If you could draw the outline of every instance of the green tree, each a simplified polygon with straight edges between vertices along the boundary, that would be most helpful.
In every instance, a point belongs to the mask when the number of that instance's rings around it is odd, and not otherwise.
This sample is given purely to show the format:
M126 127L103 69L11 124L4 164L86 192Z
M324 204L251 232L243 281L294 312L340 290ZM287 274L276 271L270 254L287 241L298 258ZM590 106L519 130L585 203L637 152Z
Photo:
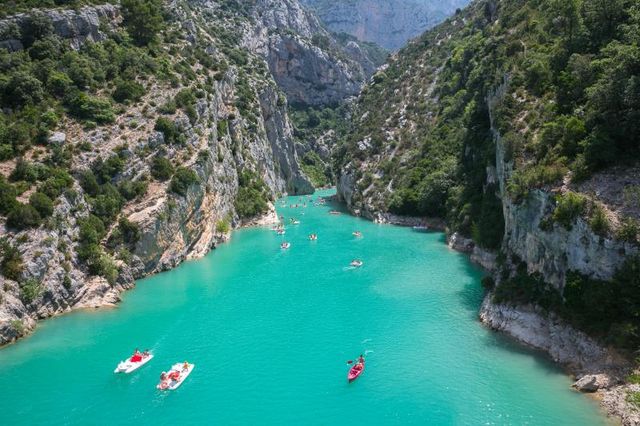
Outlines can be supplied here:
M20 203L18 203L9 213L7 217L7 225L11 228L18 230L22 230L39 226L41 221L41 217L38 211L33 206Z
M189 187L199 181L198 175L192 170L184 167L178 167L170 183L169 188L170 191L179 195L185 196Z
M23 259L18 249L7 241L5 237L0 240L0 254L2 258L0 265L2 275L8 279L18 281L24 269Z
M162 28L164 21L162 13L162 0L121 0L121 7L125 25L134 42L139 45L146 45L155 39L157 34Z
M159 156L153 157L151 168L151 175L156 179L161 181L165 181L169 179L173 174L174 169L171 163L167 158Z
M53 213L54 208L53 201L45 194L41 192L35 192L30 196L29 201L30 205L37 210L41 217L44 218L51 216Z

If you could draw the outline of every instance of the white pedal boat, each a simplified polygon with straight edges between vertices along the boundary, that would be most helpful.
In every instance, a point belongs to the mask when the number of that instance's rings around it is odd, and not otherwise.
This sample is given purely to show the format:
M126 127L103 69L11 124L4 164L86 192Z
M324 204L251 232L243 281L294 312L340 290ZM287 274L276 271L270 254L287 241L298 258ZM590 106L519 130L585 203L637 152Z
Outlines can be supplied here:
M162 390L174 390L178 388L191 373L195 365L191 363L187 363L187 367L185 368L183 363L178 363L173 365L170 371L166 375L164 379L161 378L161 382L157 385L157 389Z
M128 374L136 370L144 365L150 361L154 357L153 354L149 354L146 356L142 356L142 359L139 361L131 361L132 356L128 359L120 362L114 371L114 373L123 373Z

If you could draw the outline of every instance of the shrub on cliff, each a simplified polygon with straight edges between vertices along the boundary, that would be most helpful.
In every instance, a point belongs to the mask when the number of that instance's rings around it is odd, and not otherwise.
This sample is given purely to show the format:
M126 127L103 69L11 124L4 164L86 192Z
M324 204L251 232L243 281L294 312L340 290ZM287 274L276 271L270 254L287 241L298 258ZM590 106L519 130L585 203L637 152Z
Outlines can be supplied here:
M632 218L625 218L622 222L616 233L616 238L629 243L636 244L640 243L640 223L636 220Z
M7 217L7 226L15 229L19 231L39 226L41 222L41 217L38 211L33 206L26 204L18 203L9 213Z
M36 210L37 210L41 217L44 218L51 216L53 213L54 208L53 201L45 194L41 192L35 192L30 196L29 201L30 205Z
M141 180L131 181L127 180L119 183L117 188L121 195L128 201L130 201L146 194L148 187L148 183L146 179L139 179Z
M564 226L568 230L570 231L576 219L584 214L587 203L586 198L579 194L572 192L568 192L559 196L558 196L555 209L552 215L554 221Z
M125 245L129 249L133 249L140 238L140 229L138 225L125 218L120 218L118 225L112 232L107 243L107 248L113 249Z
M181 143L185 140L180 130L173 121L164 117L159 117L156 122L154 129L164 134L164 142L167 144Z
M0 175L0 214L6 214L14 208L17 203L16 199L17 193L13 185L12 185L5 180L4 176Z
M112 123L116 119L110 102L107 100L92 96L84 92L78 91L66 97L66 103L69 113L80 119L93 121L96 123L101 124Z
M12 245L3 237L0 241L0 254L3 258L0 262L0 271L5 278L18 281L24 269L23 259L17 247Z
M640 256L628 258L616 273L612 281L608 282L591 279L575 272L568 273L564 292L565 304L560 313L577 327L601 338L618 347L634 350L640 345L640 324L638 320L640 316Z
M178 167L170 183L169 188L170 191L181 196L185 196L189 187L199 181L198 175L192 170L184 167Z
M593 231L598 235L605 237L607 236L611 228L609 221L604 210L601 206L595 206L592 212L589 220L589 224Z
M92 206L92 213L101 219L106 224L111 223L116 217L124 205L124 200L116 188L110 184L106 184L101 186L100 192L93 201Z
M126 103L130 101L136 101L140 100L145 93L145 89L143 85L135 81L127 80L121 80L116 81L116 86L112 94L113 99L121 103Z
M156 179L161 181L165 181L169 179L173 174L174 169L171 163L166 157L157 156L153 158L151 166L151 175Z
M216 232L223 234L229 233L230 229L230 224L228 220L226 219L220 219L216 224Z
M36 278L31 278L20 284L21 296L22 300L27 304L32 302L41 294L42 290L42 285Z

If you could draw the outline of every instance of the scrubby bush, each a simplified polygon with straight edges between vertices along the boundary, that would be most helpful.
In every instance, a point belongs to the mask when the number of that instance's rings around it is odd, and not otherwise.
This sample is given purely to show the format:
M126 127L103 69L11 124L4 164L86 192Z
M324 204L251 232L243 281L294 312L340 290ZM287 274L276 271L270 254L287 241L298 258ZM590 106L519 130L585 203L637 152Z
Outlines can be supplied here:
M53 201L45 194L41 192L35 192L30 196L29 201L30 205L38 212L41 218L45 218L51 216L53 213L54 208Z
M48 178L39 186L38 190L46 195L53 200L62 194L64 190L71 187L73 183L73 179L66 170L58 168L54 169L50 169Z
M125 161L117 153L104 160L104 161L99 157L92 165L92 170L96 178L98 183L103 184L111 182L116 176L124 170Z
M39 226L41 222L41 217L38 211L33 206L26 204L18 203L9 213L7 217L7 226L16 229L18 231Z
M230 226L229 221L225 219L220 219L216 224L216 232L223 234L227 234L230 230Z
M557 197L555 209L552 216L554 221L562 225L569 230L571 229L576 219L584 214L587 203L587 200L582 195L572 192L568 192Z
M168 144L181 143L183 142L184 137L182 133L176 124L172 121L164 117L159 117L156 122L155 126L155 130L163 133L164 137L164 142Z
M601 206L595 206L589 220L589 224L593 231L597 234L602 236L606 236L609 232L611 227L607 216L604 210Z
M0 214L6 214L12 210L16 206L17 202L16 197L18 195L13 185L12 185L5 180L4 176L0 175Z
M114 249L119 246L124 245L129 248L133 248L140 238L140 229L138 225L125 218L121 218L118 223L118 226L113 230L107 243L108 248Z
M80 119L93 121L96 123L101 124L112 123L115 119L115 115L110 102L107 100L92 96L84 92L78 91L66 97L67 98L66 103L69 113Z
M9 243L5 237L0 240L0 251L1 259L0 266L1 270L0 271L5 278L18 281L24 269L23 259L17 247Z
M146 45L153 41L162 28L164 21L162 13L162 0L121 0L121 7L125 26L135 43L139 45Z
M622 221L619 228L616 233L616 237L621 240L630 243L638 243L640 234L640 225L637 220L631 218L627 218Z
M42 290L42 285L36 278L30 278L24 282L20 284L21 296L23 301L28 304L32 302L41 294Z
M192 170L184 167L178 167L170 183L169 188L170 191L181 196L185 196L189 187L199 181L198 175Z
M128 201L130 201L136 198L143 196L147 192L148 186L148 182L145 180L130 181L128 180L122 182L118 184L118 190L123 197Z
M106 224L111 223L116 217L122 208L124 201L117 189L112 184L106 184L101 186L100 191L93 201L92 213L101 219Z
M113 99L118 102L123 103L130 101L139 101L145 93L145 89L143 85L135 81L127 80L119 80L116 82L116 86L112 94Z
M151 168L151 175L156 179L161 181L165 181L169 179L173 174L174 169L171 163L167 158L159 156L153 157Z

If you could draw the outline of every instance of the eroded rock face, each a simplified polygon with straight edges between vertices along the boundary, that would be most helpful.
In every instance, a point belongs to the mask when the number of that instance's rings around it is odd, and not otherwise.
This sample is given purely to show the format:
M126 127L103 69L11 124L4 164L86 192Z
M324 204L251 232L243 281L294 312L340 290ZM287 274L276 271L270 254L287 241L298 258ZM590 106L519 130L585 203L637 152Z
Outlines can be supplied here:
M430 28L436 25L455 12L456 8L464 7L469 1L465 0L355 0L301 0L318 14L321 20L334 32L344 32L352 35L363 41L373 42L390 50L396 50L403 46L410 40Z
M101 21L108 27L115 28L122 20L118 6L110 4L83 7L77 10L42 10L38 12L52 23L54 34L70 42L71 47L77 49L87 41L101 41L105 39L105 34L100 30ZM21 50L23 46L22 40L14 37L8 29L12 26L16 26L23 35L29 31L30 20L33 15L22 13L0 21L0 36L6 34L6 38L0 41L0 48L6 48L11 51Z
M520 306L516 307L504 304L494 304L490 293L485 299L480 310L480 320L494 330L505 332L519 341L548 353L557 362L568 367L573 371L589 374L600 373L617 373L622 374L629 365L625 360L614 352L604 348L596 341L585 334L576 330L554 315L549 314L534 306Z
M596 279L609 280L629 256L638 252L637 247L624 242L599 236L593 232L588 223L580 217L569 230L557 223L548 230L541 229L541 221L552 213L556 206L551 193L537 190L531 192L528 198L521 204L515 204L507 198L503 203L505 222L505 232L504 247L527 263L529 272L540 272L546 281L561 289L568 271L576 271Z
M373 73L376 66L356 45L346 49L337 42L332 35L323 28L316 16L306 10L295 0L261 0L255 3L252 13L254 24L248 27L242 43L251 50L265 57L271 72L279 86L287 95L289 102L294 104L323 105L338 103L348 97L358 94L363 84Z
M545 230L541 223L545 218L549 218L555 208L554 194L548 190L532 190L523 202L515 203L506 191L507 182L513 170L513 164L505 158L506 149L500 134L496 129L492 128L496 145L496 175L499 185L505 223L505 231L502 249L508 254L514 254L525 262L530 273L539 272L547 282L559 289L563 288L567 272L574 271L596 279L609 280L624 262L627 257L638 253L638 248L625 242L597 235L583 218L578 218L570 230L559 224L555 223ZM497 101L504 96L508 83L507 79L488 101L491 113ZM492 112L491 117L492 123L494 118Z

